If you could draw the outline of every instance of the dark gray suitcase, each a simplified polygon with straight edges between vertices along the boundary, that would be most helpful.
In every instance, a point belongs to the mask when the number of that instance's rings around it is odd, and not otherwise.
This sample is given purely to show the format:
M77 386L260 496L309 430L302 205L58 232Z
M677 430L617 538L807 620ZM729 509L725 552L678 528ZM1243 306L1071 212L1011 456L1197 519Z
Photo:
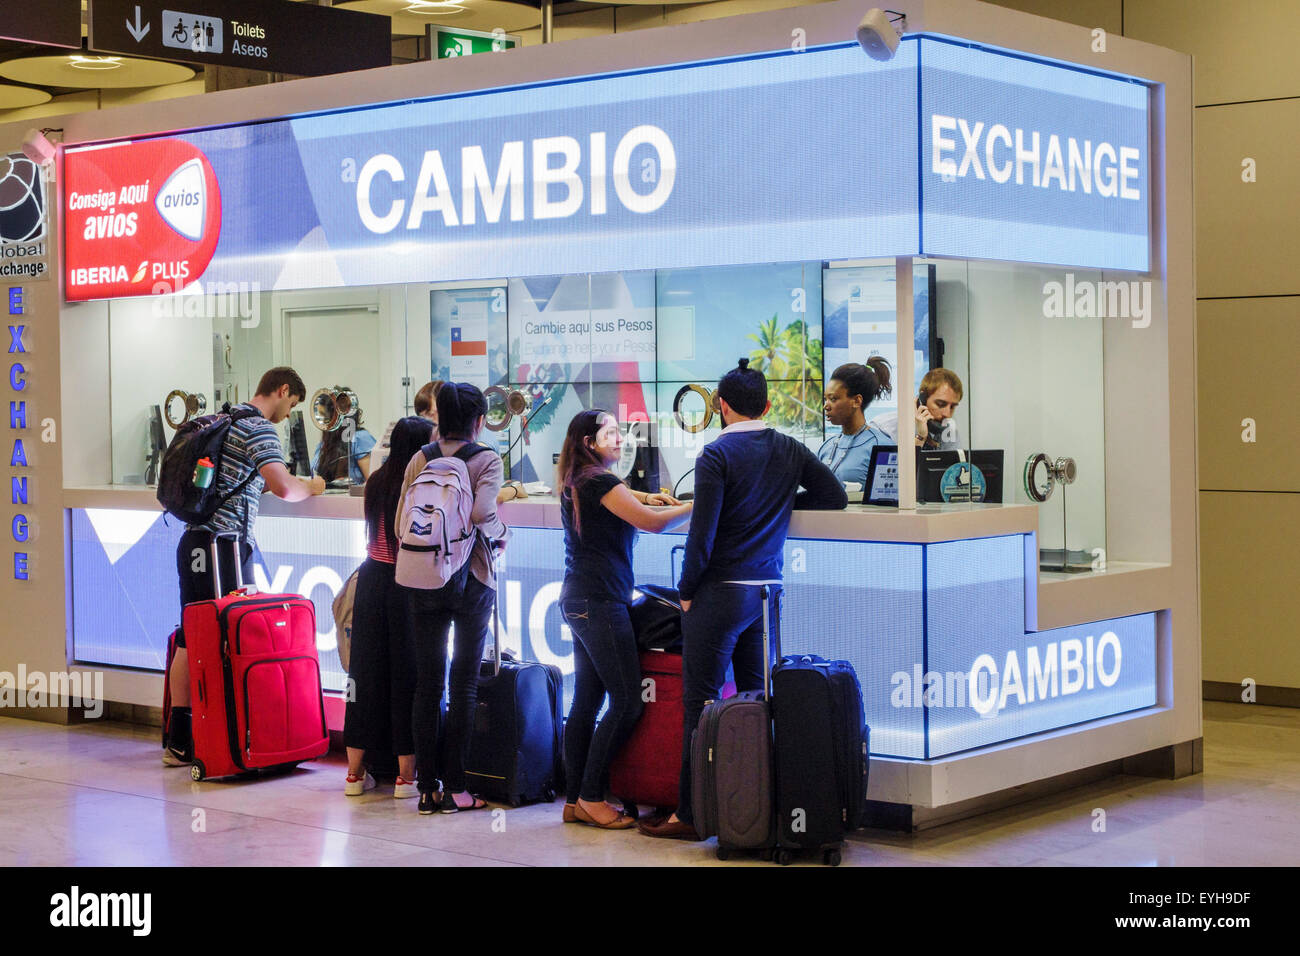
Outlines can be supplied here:
M775 844L774 795L774 773L771 712L768 699L772 684L769 617L769 587L762 586L763 611L764 685L767 691L745 692L726 700L709 702L692 737L692 779L694 826L701 838L718 837L717 858L724 861L736 849L770 850Z

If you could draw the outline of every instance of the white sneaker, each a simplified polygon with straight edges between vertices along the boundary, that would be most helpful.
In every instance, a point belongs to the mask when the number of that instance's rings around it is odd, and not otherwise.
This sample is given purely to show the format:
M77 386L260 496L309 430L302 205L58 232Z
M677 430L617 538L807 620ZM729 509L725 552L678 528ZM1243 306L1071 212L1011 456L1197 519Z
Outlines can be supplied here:
M376 780L367 772L363 771L362 775L358 776L350 774L346 777L345 792L345 796L358 796L367 791L374 789L377 785Z
M396 779L393 796L398 799L419 797L419 793L418 788L415 782L406 780L399 775Z

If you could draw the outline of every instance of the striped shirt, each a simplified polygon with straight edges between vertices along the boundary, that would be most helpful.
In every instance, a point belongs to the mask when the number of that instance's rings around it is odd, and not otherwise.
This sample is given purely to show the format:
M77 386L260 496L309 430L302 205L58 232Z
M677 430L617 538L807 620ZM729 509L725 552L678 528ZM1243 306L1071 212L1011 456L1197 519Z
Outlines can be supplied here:
M259 414L234 421L227 435L222 452L221 471L217 478L218 493L223 497L231 492L253 473L252 478L239 494L232 495L206 523L188 526L192 530L203 530L211 532L235 532L248 544L255 544L253 531L265 483L259 472L263 466L276 462L285 463L278 433L273 425ZM245 403L234 408L256 410L252 405Z
M395 565L397 552L396 542L388 537L384 523L381 521L378 525L376 533L372 539L367 542L367 555L376 561L390 565Z

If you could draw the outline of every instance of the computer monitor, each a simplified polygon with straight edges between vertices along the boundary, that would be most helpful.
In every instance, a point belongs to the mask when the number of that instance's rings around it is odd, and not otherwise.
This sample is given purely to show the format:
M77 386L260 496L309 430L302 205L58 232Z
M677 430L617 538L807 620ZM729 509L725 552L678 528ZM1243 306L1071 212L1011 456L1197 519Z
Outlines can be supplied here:
M898 445L876 445L872 449L866 486L863 497L864 504L897 506L899 502L898 467Z
M152 485L157 483L159 465L167 447L167 442L163 425L161 406L153 405L150 410L148 428L149 438L148 462L145 474L145 484Z
M290 441L290 455L289 470L291 474L308 477L312 474L310 453L308 449L303 412L295 411L290 413L289 437Z
M933 450L917 449L917 503L938 503L972 501L990 503L1001 503L1003 495L1003 450L973 450L968 454L958 450ZM979 471L979 477L974 476L969 468L973 464Z

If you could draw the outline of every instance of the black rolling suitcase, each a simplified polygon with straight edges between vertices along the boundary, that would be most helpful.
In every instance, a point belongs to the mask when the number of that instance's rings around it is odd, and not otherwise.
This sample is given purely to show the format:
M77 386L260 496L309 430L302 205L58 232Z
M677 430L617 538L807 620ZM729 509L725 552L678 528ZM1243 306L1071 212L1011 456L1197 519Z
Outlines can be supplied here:
M485 799L517 806L525 802L552 801L564 788L562 748L562 714L561 709L562 675L558 667L536 663L502 659L497 611L493 615L493 659L481 663L474 728L466 762L467 788Z
M710 702L705 708L692 738L691 762L694 827L702 839L717 836L717 858L726 860L733 849L771 850L775 841L773 804L774 787L771 709L767 693L750 691L725 700ZM763 607L764 686L772 689L769 617L769 588L762 586Z
M830 661L811 655L785 656L772 672L772 707L776 776L777 837L774 857L778 863L789 863L791 850L821 849L825 863L837 866L844 832L861 827L865 807L869 741L860 686L852 665L845 661Z

